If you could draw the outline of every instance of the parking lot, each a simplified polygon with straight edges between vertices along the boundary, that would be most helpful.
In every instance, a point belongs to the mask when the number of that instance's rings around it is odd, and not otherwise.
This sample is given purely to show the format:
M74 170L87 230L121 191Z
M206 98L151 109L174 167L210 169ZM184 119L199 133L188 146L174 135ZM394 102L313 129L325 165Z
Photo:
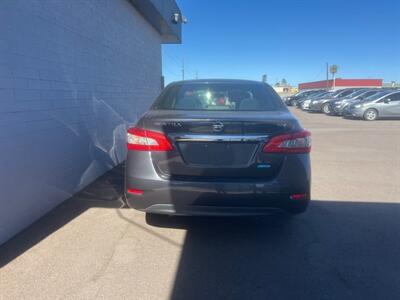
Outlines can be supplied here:
M65 203L0 248L0 299L58 299L62 298L97 299L362 299L396 299L400 293L400 147L400 121L380 120L372 122L345 119L310 113L290 108L313 134L312 166L313 170L312 203L307 213L295 217L271 216L260 218L221 219L205 218L148 218L142 213L121 207L120 197L123 179L122 167L117 168Z

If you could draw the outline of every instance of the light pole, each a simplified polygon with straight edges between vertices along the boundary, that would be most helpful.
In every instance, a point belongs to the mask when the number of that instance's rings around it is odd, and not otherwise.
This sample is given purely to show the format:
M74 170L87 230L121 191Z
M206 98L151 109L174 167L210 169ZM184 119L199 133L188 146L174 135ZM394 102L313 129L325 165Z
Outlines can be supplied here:
M267 76L268 75L264 74L262 76L262 81L263 83L267 83Z
M181 68L182 76L182 80L185 80L185 66L184 59L182 59L182 70Z

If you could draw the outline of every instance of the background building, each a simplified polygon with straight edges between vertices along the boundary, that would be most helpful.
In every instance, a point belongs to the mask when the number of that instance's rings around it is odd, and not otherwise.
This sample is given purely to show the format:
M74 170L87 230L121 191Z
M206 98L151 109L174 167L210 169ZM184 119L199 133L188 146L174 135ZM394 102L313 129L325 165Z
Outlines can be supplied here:
M111 0L60 1L48 0L1 0L0 5L0 228L0 244L6 240L102 174L125 159L125 137L126 127L137 119L149 106L161 89L161 43L179 43L181 39L181 22L173 22L173 16L181 13L174 0Z
M277 85L279 86L275 85L274 84L273 88L278 94L282 96L294 94L294 93L298 92L298 88L290 85L285 86Z
M392 81L390 82L386 82L385 84L385 81L382 85L382 87L387 88L400 88L400 82Z
M311 89L328 88L333 88L337 89L341 88L362 87L369 87L371 88L382 87L383 79L346 79L338 78L334 80L336 81L330 80L325 80L312 82L300 83L299 86L299 90Z
M297 92L298 91L297 87L295 87L289 84L286 80L287 79L282 79L282 80L277 82L272 86L275 91L281 96L285 96L293 94Z

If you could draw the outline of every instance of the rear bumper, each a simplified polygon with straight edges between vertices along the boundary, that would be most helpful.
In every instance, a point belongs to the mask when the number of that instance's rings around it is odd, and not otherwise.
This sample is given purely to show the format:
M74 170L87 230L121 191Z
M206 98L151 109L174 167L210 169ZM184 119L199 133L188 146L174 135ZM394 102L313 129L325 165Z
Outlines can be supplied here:
M275 179L267 180L232 182L208 181L180 181L161 178L154 170L139 176L140 170L131 163L128 156L125 180L126 189L131 188L143 190L143 195L125 193L127 204L131 207L141 211L152 213L179 215L254 215L267 214L272 211L289 209L291 205L296 205L296 202L308 201L310 197L310 186L311 176L309 155L289 155ZM303 200L293 200L289 198L293 194L307 194Z
M178 209L172 204L154 204L141 211L148 213L161 214L171 215L192 216L237 216L266 215L282 211L283 210L275 207L232 207L226 206L222 207L214 206L192 206L185 208Z
M305 193L307 196L303 199L309 199L309 186L305 186L296 189L289 186L278 186L274 184L264 183L214 183L210 182L194 183L177 182L159 183L156 188L152 182L153 189L144 190L144 195L134 195L126 193L127 204L131 207L146 212L183 215L224 215L263 214L269 211L278 209L285 210L294 202L299 201L290 199L291 194ZM133 183L140 186L140 181L136 180Z

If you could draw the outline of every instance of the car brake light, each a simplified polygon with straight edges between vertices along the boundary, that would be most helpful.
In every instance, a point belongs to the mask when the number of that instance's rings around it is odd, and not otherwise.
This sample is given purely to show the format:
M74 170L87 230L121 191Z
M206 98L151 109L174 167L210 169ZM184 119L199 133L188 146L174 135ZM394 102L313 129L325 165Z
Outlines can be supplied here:
M144 193L144 191L139 189L129 188L127 189L127 193L135 195L143 195Z
M127 134L127 144L128 150L145 151L168 151L172 150L172 145L168 139L163 133L147 130L140 128L135 127L128 129Z
M302 194L294 194L290 195L290 199L294 200L298 200L305 199L307 196L308 195L304 193Z
M303 130L305 131L296 132L291 134L281 135L271 138L263 148L263 152L272 153L310 153L311 149L311 132Z

